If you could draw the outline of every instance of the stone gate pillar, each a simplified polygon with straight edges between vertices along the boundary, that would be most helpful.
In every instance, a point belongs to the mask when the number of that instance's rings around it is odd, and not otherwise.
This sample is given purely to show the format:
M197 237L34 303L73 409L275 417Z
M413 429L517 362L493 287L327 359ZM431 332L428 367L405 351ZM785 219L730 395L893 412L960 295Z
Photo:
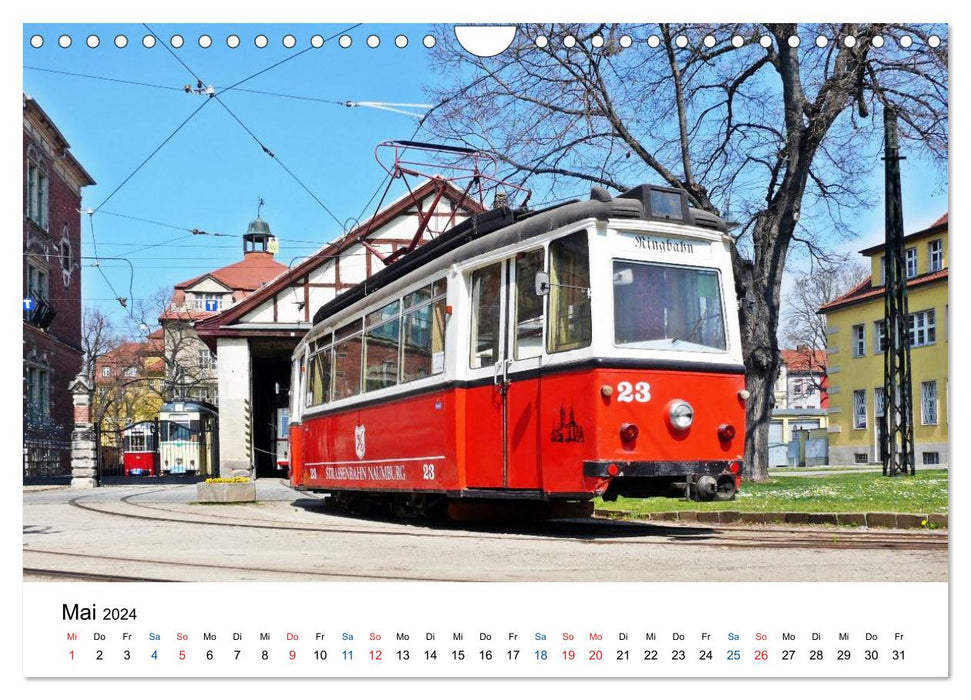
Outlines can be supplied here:
M219 476L225 478L237 476L254 476L252 446L252 430L251 359L249 346L247 338L228 338L220 337L217 341L217 359L219 408Z
M91 417L92 384L84 374L78 374L68 387L73 396L74 414L74 427L71 437L72 448L71 455L72 478L71 488L94 488L97 484L97 451L96 436Z

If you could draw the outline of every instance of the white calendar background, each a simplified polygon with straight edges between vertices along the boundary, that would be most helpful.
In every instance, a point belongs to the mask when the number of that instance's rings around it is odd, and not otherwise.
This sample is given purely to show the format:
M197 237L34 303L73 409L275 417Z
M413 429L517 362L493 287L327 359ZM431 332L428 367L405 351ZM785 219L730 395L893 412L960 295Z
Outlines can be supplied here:
M946 677L948 673L947 584L570 584L566 583L460 584L198 584L190 585L26 583L24 589L24 674L29 677L536 677L658 678L845 677Z

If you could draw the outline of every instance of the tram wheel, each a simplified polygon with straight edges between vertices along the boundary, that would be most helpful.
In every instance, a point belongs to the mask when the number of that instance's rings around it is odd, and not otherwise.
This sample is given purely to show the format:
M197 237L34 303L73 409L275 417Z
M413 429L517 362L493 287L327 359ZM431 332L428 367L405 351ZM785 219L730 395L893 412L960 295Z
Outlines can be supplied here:
M716 499L718 485L714 477L707 475L703 475L696 480L691 486L691 499L695 501L709 502Z
M734 479L730 477L721 477L718 482L715 494L715 501L731 501L736 499L737 491L735 485Z

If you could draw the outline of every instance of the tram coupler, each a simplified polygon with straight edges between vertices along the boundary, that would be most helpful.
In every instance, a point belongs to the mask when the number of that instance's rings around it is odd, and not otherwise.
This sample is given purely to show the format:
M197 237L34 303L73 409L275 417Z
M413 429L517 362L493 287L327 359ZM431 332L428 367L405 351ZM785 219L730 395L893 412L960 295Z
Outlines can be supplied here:
M696 475L689 475L684 485L685 491L685 499L699 502L722 501L734 500L737 490L736 477L730 473L724 473L716 477L708 474Z

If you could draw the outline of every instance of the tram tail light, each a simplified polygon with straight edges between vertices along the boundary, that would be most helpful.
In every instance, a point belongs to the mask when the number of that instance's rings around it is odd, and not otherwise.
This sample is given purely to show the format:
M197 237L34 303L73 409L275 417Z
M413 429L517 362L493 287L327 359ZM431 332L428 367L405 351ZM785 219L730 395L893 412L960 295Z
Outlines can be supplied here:
M730 424L721 424L718 429L718 436L721 441L730 441L734 439L736 435L736 428Z
M629 443L635 441L639 434L639 429L634 423L624 423L620 429L620 437L622 442Z
M620 470L617 464L608 464L607 473L609 477L614 477L618 475Z

